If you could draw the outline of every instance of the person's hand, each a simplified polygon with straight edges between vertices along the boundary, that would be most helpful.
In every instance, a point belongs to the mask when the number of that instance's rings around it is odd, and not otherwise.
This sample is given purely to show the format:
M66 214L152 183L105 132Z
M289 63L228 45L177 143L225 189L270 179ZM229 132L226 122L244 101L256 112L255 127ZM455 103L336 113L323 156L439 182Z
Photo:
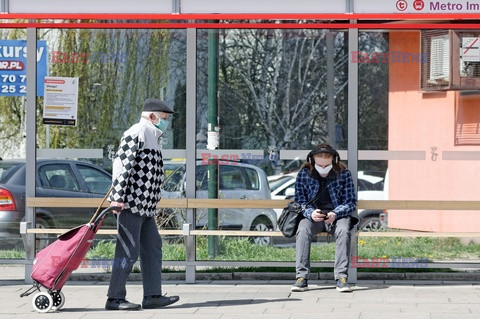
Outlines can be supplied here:
M325 218L325 223L330 224L332 224L336 219L336 213L332 212L330 212L327 214L327 218Z
M121 210L125 209L124 208L124 203L120 202L117 202L113 201L110 203L110 207L114 206L121 207ZM120 214L120 211L115 210L111 211L115 214Z
M321 213L321 210L317 209L313 211L311 216L312 220L316 222L320 222L325 220L325 215Z

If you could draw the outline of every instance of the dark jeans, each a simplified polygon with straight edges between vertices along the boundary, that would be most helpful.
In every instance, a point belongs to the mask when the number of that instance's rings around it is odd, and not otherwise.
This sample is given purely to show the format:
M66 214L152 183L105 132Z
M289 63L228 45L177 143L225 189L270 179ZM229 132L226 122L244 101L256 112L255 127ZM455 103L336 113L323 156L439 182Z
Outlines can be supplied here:
M300 221L296 235L296 278L305 277L307 280L310 272L310 252L313 236L320 232L326 231L325 222L314 222L306 218L305 218ZM337 220L334 229L334 233L336 246L334 268L334 276L336 280L340 278L347 277L350 255L350 249L351 235L350 226L351 222L349 217Z
M116 244L115 255L109 288L107 296L110 298L121 299L125 299L126 295L126 282L134 264L139 256L143 284L144 296L155 295L161 295L162 290L161 285L162 255L162 241L157 228L154 217L146 217L123 210L118 216L117 221L117 228L118 232Z

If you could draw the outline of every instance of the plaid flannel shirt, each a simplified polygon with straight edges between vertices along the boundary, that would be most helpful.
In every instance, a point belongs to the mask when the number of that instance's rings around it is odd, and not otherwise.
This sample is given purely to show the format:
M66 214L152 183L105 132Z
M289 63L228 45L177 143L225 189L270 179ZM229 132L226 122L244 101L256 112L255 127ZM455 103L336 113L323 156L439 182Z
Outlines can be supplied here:
M336 220L350 216L356 210L357 198L353 181L350 170L344 170L338 174L337 178L330 181L328 185L329 194L334 207L333 211L337 215ZM304 205L313 199L318 194L320 182L316 178L309 176L309 168L303 168L297 175L295 186L295 202ZM311 220L311 215L315 209L315 203L311 203L305 207L304 213L305 217Z

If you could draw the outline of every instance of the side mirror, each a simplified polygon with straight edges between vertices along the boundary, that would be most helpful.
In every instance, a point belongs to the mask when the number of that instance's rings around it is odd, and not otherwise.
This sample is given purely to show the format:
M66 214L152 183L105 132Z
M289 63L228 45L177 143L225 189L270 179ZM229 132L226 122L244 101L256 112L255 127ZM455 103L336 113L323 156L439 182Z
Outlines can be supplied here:
M285 190L285 199L290 199L294 198L295 193L295 189L294 187L290 187Z

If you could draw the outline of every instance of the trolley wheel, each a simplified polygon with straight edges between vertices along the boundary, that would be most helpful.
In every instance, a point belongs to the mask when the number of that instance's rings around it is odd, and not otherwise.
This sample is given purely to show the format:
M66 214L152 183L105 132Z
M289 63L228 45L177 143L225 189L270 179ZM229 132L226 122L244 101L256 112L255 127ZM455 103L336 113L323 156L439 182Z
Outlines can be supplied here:
M39 292L34 295L34 296L32 300L32 304L34 309L38 312L43 313L45 313L51 310L53 306L53 299L48 292Z
M53 301L53 305L52 309L54 310L58 310L62 308L65 302L65 297L62 291L54 291L50 293L51 298L52 296Z

